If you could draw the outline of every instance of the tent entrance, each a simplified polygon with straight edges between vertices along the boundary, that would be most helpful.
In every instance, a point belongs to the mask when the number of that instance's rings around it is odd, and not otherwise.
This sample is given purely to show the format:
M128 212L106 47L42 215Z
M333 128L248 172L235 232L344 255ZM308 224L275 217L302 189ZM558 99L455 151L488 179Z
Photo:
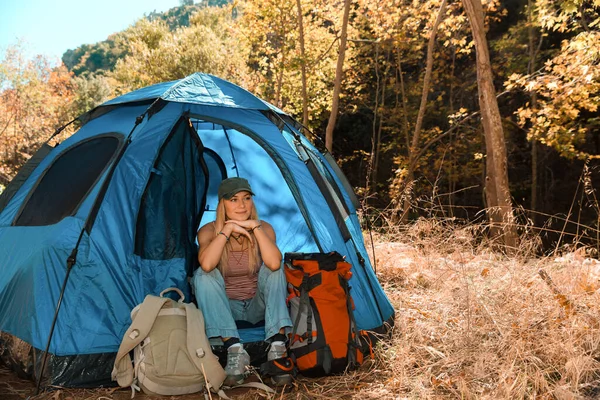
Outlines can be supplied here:
M190 277L197 265L196 231L203 213L209 182L209 170L204 160L204 147L195 129L187 116L183 116L176 124L162 146L155 161L142 197L136 224L134 253L144 259L155 260L166 260L180 258L186 259L186 271Z

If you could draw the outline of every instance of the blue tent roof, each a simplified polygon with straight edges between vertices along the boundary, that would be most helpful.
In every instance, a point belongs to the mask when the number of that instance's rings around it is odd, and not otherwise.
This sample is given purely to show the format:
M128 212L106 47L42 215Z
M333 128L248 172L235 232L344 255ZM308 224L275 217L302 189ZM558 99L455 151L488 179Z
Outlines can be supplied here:
M274 108L239 86L209 74L196 73L179 80L157 84L140 89L118 97L102 104L102 106L114 105L155 99L159 97L167 101L189 103L201 105L214 105L247 109L266 110Z

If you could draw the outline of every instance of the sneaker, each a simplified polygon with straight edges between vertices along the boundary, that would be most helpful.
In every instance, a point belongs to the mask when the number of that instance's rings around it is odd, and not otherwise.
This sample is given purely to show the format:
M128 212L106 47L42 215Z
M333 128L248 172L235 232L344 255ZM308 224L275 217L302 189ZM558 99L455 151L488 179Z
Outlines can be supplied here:
M228 386L231 386L243 383L248 367L250 364L250 358L248 354L244 349L242 343L236 343L228 348L227 353L227 363L225 368L226 376L224 384Z
M268 361L271 361L286 357L287 357L287 351L285 343L282 341L275 341L271 343L267 356ZM290 385L292 381L292 376L288 373L283 373L272 376L271 379L272 383L277 386Z
M267 357L268 361L270 361L287 356L287 351L285 343L282 341L275 341L270 344L270 346Z

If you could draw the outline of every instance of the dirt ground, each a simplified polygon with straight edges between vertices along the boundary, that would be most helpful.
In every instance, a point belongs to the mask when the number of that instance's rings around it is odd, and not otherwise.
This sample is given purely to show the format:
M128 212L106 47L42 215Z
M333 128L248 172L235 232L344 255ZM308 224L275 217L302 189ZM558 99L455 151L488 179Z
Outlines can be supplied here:
M20 378L11 370L0 363L0 400L115 400L131 400L131 390L127 388L120 388L116 387L110 388L80 389L54 387L44 388L36 395L36 385L34 381ZM227 396L233 399L245 400L270 398L264 392L257 389L247 388L236 388L226 392ZM135 400L195 400L204 399L203 395L198 393L178 396L149 396L142 393L136 393ZM278 399L286 397L299 388L296 383L294 387L278 388L276 394L271 396ZM219 399L214 393L211 399ZM247 381L259 381L251 378ZM312 397L301 396L304 399Z
M16 374L5 366L0 363L0 400L114 400L129 400L131 397L131 392L129 388L114 388L80 389L50 387L36 395L36 383L33 381L19 378ZM227 391L227 395L233 399L260 399L265 398L264 393L256 389L239 388ZM140 400L164 400L168 399L187 400L198 400L203 398L202 394L195 394L176 396L149 396L142 393L136 393L135 399ZM216 399L219 397L214 395L211 398ZM278 393L281 393L282 389L278 389ZM284 390L288 394L290 390ZM275 396L279 398L280 394Z

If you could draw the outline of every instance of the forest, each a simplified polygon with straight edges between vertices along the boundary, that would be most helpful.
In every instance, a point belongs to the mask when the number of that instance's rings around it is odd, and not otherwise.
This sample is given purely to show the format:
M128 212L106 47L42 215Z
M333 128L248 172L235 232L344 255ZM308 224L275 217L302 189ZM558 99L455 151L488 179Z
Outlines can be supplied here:
M146 14L128 28L94 44L84 44L63 54L62 60L51 60L43 55L26 58L26 44L18 42L0 54L0 184L6 186L18 169L57 128L110 98L154 83L179 79L199 70L234 82L292 115L307 128L306 133L318 147L329 149L362 199L364 214L375 228L433 217L457 225L490 221L489 232L508 236L534 234L541 238L540 252L571 242L597 246L600 216L597 197L600 121L597 110L600 97L600 0L509 0L459 1L437 0L353 0L337 1L313 0L184 1L167 12ZM480 15L484 54L488 53L489 80L482 79L473 22ZM484 80L491 95L497 117L482 116L481 91ZM485 122L490 120L503 147L492 157L492 143ZM467 4L479 4L483 8L469 11ZM493 185L499 180L506 188Z

